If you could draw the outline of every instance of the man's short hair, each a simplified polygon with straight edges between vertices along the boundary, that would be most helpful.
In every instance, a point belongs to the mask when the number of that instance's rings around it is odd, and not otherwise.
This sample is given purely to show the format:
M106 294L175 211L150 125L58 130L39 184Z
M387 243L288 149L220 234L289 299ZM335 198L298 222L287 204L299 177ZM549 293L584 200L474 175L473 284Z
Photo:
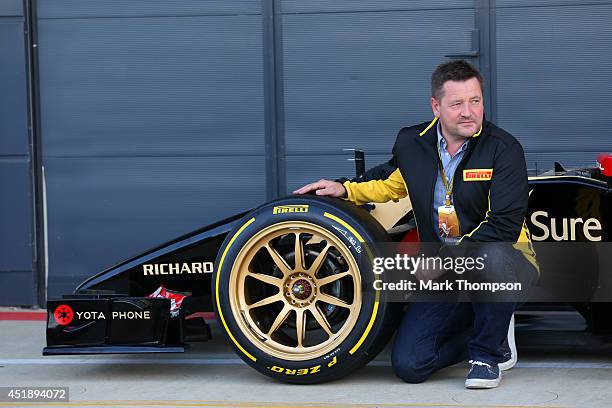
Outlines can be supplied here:
M443 87L444 83L450 80L459 82L466 81L472 78L477 78L479 82L482 91L484 91L483 84L483 77L477 69L465 60L455 60L438 65L431 77L431 86L432 96L439 101L444 96Z

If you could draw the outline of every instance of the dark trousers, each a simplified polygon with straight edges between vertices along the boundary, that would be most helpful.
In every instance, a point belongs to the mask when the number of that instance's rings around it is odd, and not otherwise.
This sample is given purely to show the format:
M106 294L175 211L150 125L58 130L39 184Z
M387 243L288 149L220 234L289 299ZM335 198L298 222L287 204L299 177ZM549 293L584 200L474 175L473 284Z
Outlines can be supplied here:
M392 352L392 365L397 376L407 382L414 383L423 382L438 370L465 360L469 358L493 365L497 364L503 359L499 349L507 335L509 323L512 315L519 303L515 301L503 302L417 302L409 305L398 330ZM537 270L521 253L510 246L497 245L483 249L487 254L486 268L480 273L499 281L508 280L520 282L524 288L530 287L537 278ZM476 281L487 281L481 277L476 277Z

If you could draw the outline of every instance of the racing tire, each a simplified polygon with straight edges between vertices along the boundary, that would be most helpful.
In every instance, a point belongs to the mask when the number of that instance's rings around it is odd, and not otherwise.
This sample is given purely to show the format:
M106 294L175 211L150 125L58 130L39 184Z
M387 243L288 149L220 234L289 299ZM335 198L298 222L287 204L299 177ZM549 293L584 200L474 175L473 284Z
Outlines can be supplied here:
M288 197L267 203L246 215L228 235L221 247L215 265L215 274L212 281L215 309L221 326L234 350L248 364L265 375L288 383L311 384L338 379L363 366L379 353L386 344L396 328L402 305L385 301L384 292L373 290L372 258L379 254L375 244L389 241L389 236L379 223L366 211L343 200L308 195Z

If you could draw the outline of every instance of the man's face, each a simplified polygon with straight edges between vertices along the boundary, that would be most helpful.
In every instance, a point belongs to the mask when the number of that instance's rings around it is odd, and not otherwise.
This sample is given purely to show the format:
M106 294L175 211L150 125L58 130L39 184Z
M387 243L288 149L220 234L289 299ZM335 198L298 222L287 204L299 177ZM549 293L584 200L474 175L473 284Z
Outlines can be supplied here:
M472 136L480 130L483 120L484 110L482 90L479 82L477 78L472 78L466 81L448 81L443 84L443 96L438 100L432 97L432 109L435 116L439 117L443 135L454 139L467 138Z

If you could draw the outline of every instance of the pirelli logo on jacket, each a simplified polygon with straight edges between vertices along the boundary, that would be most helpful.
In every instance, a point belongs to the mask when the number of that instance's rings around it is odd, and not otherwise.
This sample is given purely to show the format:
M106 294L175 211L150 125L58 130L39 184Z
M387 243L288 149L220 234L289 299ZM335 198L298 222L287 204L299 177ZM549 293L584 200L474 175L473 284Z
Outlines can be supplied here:
M464 169L463 172L463 180L467 182L468 181L484 181L491 180L493 171L493 169Z

